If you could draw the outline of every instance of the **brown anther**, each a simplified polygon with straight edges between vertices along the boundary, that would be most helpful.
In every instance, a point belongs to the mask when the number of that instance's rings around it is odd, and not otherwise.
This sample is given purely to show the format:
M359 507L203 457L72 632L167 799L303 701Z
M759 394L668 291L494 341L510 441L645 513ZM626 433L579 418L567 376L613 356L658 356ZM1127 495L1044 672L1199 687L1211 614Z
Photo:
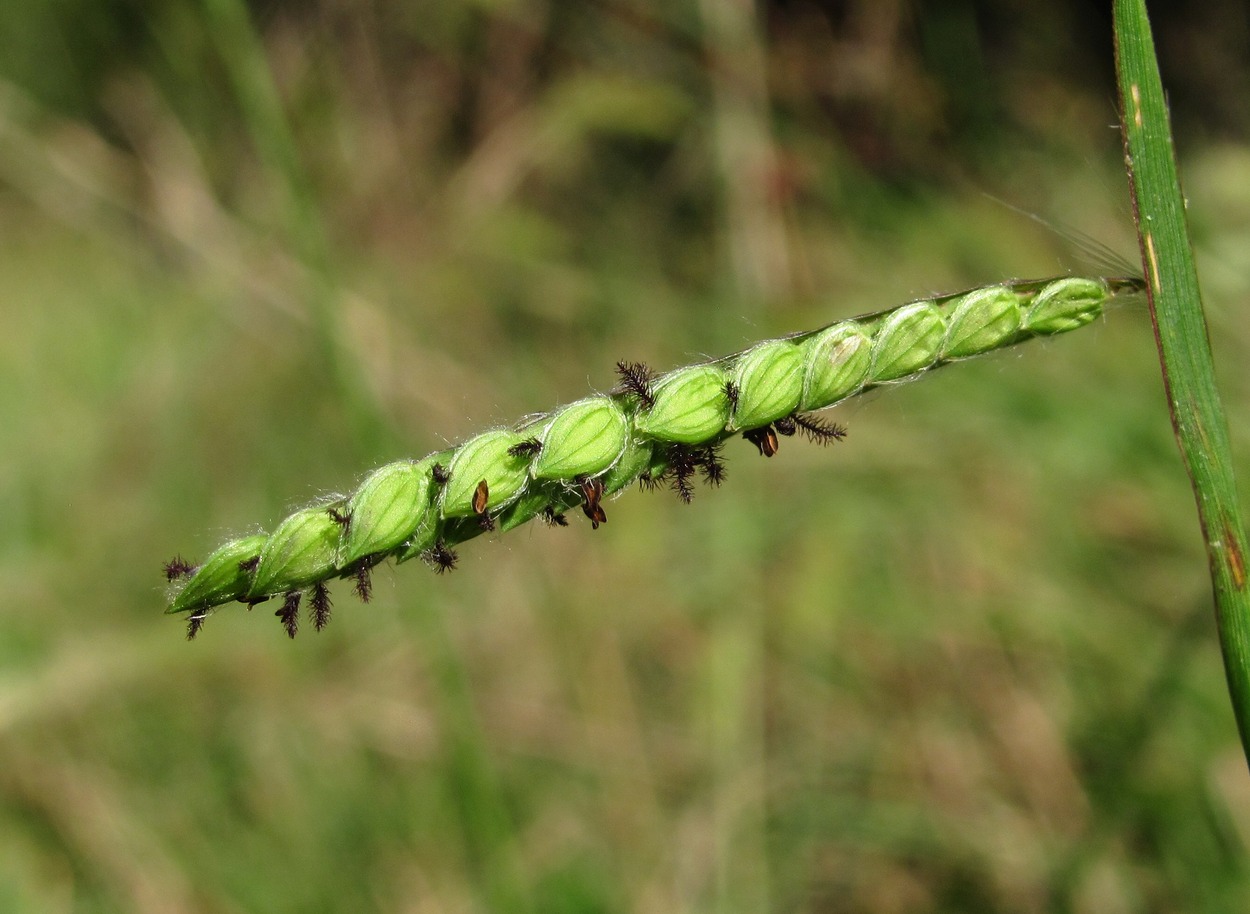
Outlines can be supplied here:
M757 446L761 455L771 458L779 451L779 441L777 435L772 426L765 426L761 428L748 430L742 434L744 438Z
M489 500L489 487L486 479L482 479L478 484L474 493L472 501L472 508L475 514L482 515L486 513Z
M592 529L598 529L599 524L607 522L606 514L601 506L600 502L604 492L604 485L602 479L597 477L593 478L583 476L577 478L584 496L583 511L592 522Z

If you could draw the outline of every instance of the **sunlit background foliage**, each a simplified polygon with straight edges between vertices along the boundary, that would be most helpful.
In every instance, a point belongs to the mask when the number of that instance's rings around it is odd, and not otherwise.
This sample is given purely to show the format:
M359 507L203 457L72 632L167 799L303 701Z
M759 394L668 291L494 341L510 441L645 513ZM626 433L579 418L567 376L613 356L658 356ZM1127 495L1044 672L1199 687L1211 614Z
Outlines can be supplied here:
M439 578L417 564L380 572L368 607L339 586L330 629L289 642L266 606L226 609L189 645L163 609L162 560L203 557L223 538L274 524L293 505L352 484L373 467L608 386L620 357L662 368L859 312L1003 278L1095 270L1100 255L997 204L996 197L1135 256L1113 101L1109 15L1088 2L627 0L5 0L0 18L0 912L1043 912L1234 911L1250 906L1250 787L1225 696L1197 522L1169 430L1145 307L1125 306L1079 334L951 368L836 409L851 438L829 451L790 441L768 462L743 442L729 449L729 482L686 507L667 494L628 493L600 530L529 528L466 545L459 572ZM1245 102L1250 24L1244 3L1153 4L1235 448L1249 454L1250 116Z

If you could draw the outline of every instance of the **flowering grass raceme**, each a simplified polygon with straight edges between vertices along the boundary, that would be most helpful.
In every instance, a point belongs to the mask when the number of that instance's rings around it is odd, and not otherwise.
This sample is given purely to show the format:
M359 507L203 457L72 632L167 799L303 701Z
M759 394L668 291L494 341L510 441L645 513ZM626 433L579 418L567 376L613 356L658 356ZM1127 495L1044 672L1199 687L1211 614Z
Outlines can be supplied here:
M733 355L655 375L643 364L619 362L617 387L506 428L491 429L454 448L377 468L350 496L332 498L294 512L271 533L246 536L224 544L198 566L176 557L165 565L166 579L176 584L167 612L188 614L187 638L194 638L213 609L234 600L251 606L281 596L276 614L291 637L297 633L302 599L307 595L309 619L318 631L330 620L329 580L351 578L358 598L369 600L371 568L390 557L401 563L419 557L441 574L456 567L455 546L491 530L507 531L539 516L553 525L567 526L565 512L579 505L594 529L608 520L603 502L637 481L648 489L666 485L689 503L696 475L715 486L725 478L719 449L727 439L740 434L768 458L777 453L781 438L800 433L822 445L844 438L845 430L812 414L873 387L909 380L935 367L1041 337L1071 331L1092 322L1114 296L1142 291L1139 278L1065 278L1011 282L905 305L783 338L764 341Z

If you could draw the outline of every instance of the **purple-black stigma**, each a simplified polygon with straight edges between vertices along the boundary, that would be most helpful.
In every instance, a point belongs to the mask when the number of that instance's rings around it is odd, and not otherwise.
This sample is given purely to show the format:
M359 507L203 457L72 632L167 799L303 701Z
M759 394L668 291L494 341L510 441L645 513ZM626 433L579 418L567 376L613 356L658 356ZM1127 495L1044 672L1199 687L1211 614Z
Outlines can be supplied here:
M775 421L773 426L777 433L787 437L792 437L796 432L797 428L797 424L793 416L784 417Z
M673 445L668 450L668 467L658 478L662 480L669 480L671 487L683 503L688 504L692 502L694 491L691 481L699 464L692 449L683 445Z
M553 505L548 505L541 511L541 516L544 522L550 527L560 526L561 527L568 527L568 522L564 513L556 511Z
M186 640L190 641L194 640L202 628L209 612L203 611L192 613L187 620L187 627Z
M727 380L724 385L723 390L726 399L729 405L731 414L737 410L740 396L740 388L733 380Z
M530 437L510 447L507 452L510 456L517 457L532 457L537 455L542 449L542 443L537 437Z
M238 562L239 571L246 573L254 572L259 564L260 556L258 555Z
M372 591L371 569L373 563L368 561L368 557L358 564L354 573L354 592L361 602L366 604L370 602Z
M285 593L283 606L275 612L275 616L280 620L289 637L294 640L298 632L299 614L299 608L301 600L301 592L297 590Z
M326 510L331 519L342 528L345 534L350 530L351 520L351 512L344 513L333 507L328 507Z
M700 469L706 483L715 487L719 487L727 476L721 456L719 445L711 445L700 449L699 460Z
M181 578L190 576L195 570L195 566L183 559L179 554L164 564L164 571L167 581L172 582Z
M450 548L440 539L431 547L421 552L420 557L440 575L456 568L458 557L455 551Z
M667 482L683 503L689 504L693 500L694 490L692 481L696 472L700 473L708 485L718 486L724 481L726 474L718 445L696 447L674 443L665 450L666 467L661 473L653 475L647 471L638 478L643 489L652 490Z
M317 582L311 591L309 603L309 615L316 631L320 632L324 629L330 620L332 607L328 588L324 582Z
M671 486L673 490L684 504L691 504L694 492L691 480L693 473L693 469L688 467L673 468L673 473Z
M623 390L634 397L643 408L650 409L655 406L655 396L652 386L654 375L644 363L617 361L616 368Z
M440 463L435 463L431 468L431 476L433 480L437 485L442 486L446 484L450 479L450 474L447 468Z
M845 427L819 418L809 414L794 413L790 418L811 442L826 446L836 441L844 440L848 432Z

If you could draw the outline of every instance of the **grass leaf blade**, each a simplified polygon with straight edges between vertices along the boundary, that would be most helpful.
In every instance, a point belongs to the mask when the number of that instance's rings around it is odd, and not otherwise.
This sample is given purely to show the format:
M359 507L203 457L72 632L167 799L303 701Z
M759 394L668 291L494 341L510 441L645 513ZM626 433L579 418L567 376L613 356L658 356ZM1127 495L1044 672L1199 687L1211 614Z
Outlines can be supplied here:
M1250 595L1247 591L1246 544L1239 512L1226 419L1215 383L1214 368L1185 215L1167 110L1144 0L1114 0L1116 53L1123 138L1150 306L1174 430L1195 493L1213 584L1219 633L1229 688L1244 750L1250 760Z

